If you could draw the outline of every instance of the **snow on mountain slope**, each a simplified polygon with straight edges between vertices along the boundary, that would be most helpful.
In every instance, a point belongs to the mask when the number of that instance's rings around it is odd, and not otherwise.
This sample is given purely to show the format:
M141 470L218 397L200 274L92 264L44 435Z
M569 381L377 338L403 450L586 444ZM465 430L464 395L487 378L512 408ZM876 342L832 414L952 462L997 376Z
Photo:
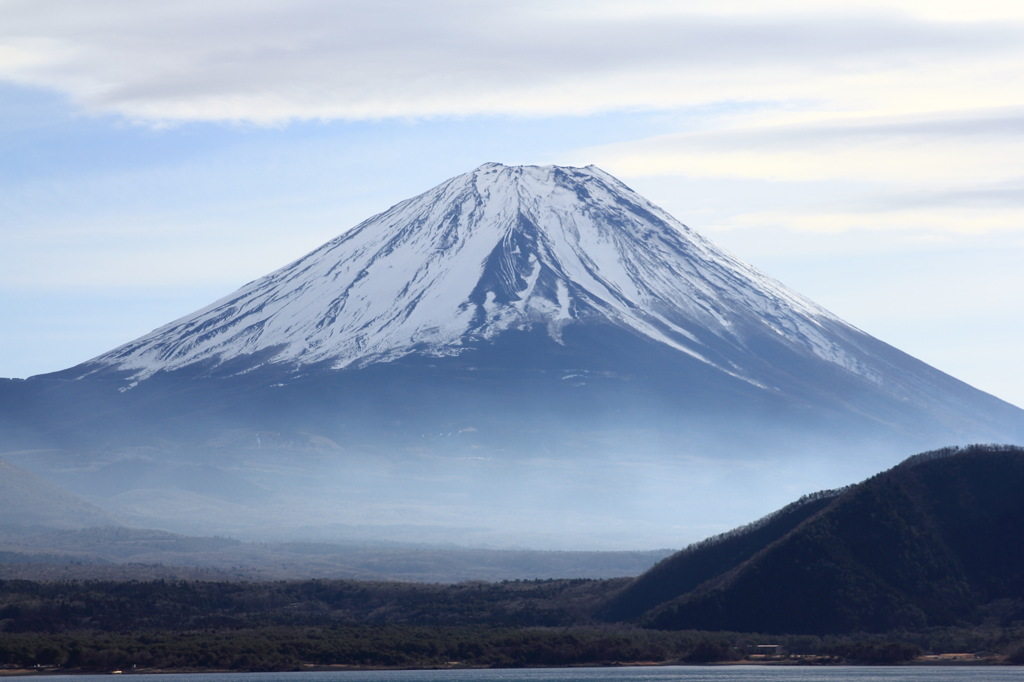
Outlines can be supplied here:
M797 349L871 378L858 352L841 347L823 324L851 329L826 311L721 250L599 168L508 166L490 163L449 180L366 221L295 262L249 284L224 299L84 364L91 372L100 369L128 370L135 380L202 362L215 364L250 355L263 362L298 366L326 362L336 369L385 362L413 353L440 356L457 354L469 344L489 340L509 329L543 329L558 342L565 326L600 319L662 343L756 385L758 380L728 358L742 352L750 336L768 335Z
M598 168L485 165L376 215L302 258L205 308L79 366L21 381L0 382L0 445L15 461L144 525L177 531L292 535L292 530L315 526L328 535L349 529L419 542L426 526L449 542L508 543L549 548L671 546L683 525L714 515L721 530L782 505L793 491L835 487L869 475L912 452L974 442L1020 442L1024 435L1024 411L972 388L851 326L724 252Z

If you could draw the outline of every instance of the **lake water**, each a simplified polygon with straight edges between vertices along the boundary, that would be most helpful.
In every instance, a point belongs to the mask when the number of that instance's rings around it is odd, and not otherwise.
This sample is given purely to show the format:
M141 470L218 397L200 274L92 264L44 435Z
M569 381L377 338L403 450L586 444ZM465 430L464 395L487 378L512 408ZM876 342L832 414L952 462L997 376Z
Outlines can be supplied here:
M198 682L207 678L219 682L920 682L1024 682L1024 667L816 667L812 668L755 666L668 666L664 667L625 667L603 668L399 671L358 671L270 673L162 674L155 678L159 682ZM110 675L61 676L44 677L47 682L62 680L70 682L111 681Z

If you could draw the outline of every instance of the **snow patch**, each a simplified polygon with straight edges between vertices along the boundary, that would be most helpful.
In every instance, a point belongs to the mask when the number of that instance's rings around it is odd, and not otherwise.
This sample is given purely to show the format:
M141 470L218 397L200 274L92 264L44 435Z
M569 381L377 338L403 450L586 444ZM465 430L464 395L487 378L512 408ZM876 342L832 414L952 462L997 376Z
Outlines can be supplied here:
M300 259L245 286L230 296L91 361L131 373L131 381L143 380L158 371L179 369L200 362L220 363L244 356L259 357L261 363L305 365L327 361L336 368L391 361L414 352L439 357L459 354L470 339L492 339L509 330L540 328L561 344L566 326L583 323L579 310L632 331L755 385L762 385L739 364L712 360L742 351L752 334L771 334L798 352L808 353L876 382L880 380L850 346L838 343L824 324L853 330L836 317L721 250L599 168L513 167L490 163L452 179L367 220ZM498 264L485 280L488 259ZM484 296L473 298L486 285Z

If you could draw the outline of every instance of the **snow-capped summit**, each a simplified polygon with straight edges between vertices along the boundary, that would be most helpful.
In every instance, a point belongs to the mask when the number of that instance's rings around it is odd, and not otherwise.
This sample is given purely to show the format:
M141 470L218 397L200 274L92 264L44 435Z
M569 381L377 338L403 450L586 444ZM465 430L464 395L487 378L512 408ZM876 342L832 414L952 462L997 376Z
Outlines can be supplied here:
M1020 442L1024 437L1024 411L983 393L868 335L730 256L600 169L486 164L372 217L309 254L195 313L78 366L20 382L0 382L0 450L90 499L107 498L110 509L142 526L227 533L324 525L324 534L346 529L419 541L430 526L446 541L547 546L671 546L679 523L716 516L719 529L736 526L754 515L727 512L751 504L766 513L799 492L843 485L925 449L975 442Z
M842 324L836 317L729 255L597 167L510 166L490 162L376 215L302 258L246 286L222 300L95 359L88 366L127 370L137 379L203 362L213 365L248 355L262 363L300 365L328 362L333 369L389 361L412 353L437 356L454 355L477 342L491 340L508 330L542 329L558 343L565 327L599 320L647 337L748 382L761 382L734 354L744 350L754 336L770 335L799 350L851 369L865 367L858 355L837 346L821 323Z

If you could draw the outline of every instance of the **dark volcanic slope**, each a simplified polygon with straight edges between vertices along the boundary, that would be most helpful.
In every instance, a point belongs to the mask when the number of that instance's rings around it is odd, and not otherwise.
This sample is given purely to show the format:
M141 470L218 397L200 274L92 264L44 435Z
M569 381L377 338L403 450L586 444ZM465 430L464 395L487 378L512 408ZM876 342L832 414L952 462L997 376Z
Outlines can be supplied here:
M980 622L983 617L1017 619L1024 615L1024 448L974 446L922 454L847 490L794 504L766 521L676 554L636 579L606 607L610 618L637 618L643 625L658 628L804 633L872 632Z
M414 525L416 542L430 525L441 542L577 549L679 546L713 528L726 528L780 505L787 493L762 481L768 471L800 492L843 484L890 466L906 453L972 442L1024 442L1024 411L953 378L863 332L719 248L611 176L598 169L485 164L374 216L292 263L250 283L225 298L73 368L20 381L0 380L0 456L95 502L128 524L178 532L283 537L312 525L377 530Z

